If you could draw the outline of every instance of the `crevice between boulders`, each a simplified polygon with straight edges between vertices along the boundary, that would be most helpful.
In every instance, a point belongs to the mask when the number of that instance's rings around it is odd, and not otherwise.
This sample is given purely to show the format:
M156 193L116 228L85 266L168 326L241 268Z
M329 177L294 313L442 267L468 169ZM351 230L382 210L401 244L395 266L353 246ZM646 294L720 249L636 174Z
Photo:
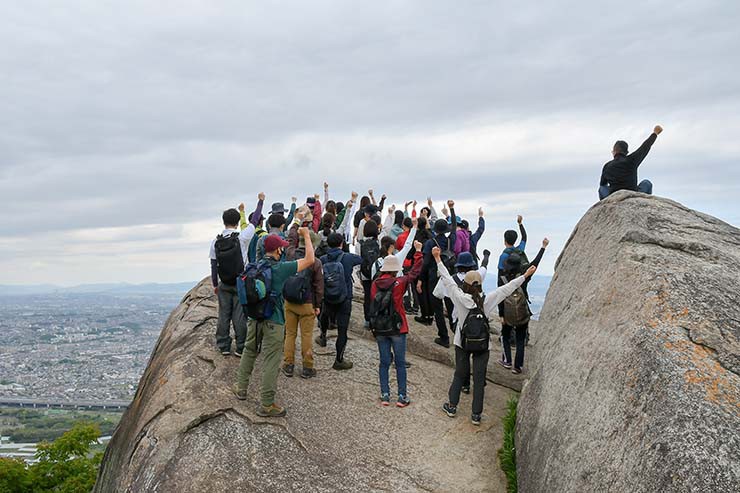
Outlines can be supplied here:
M173 407L173 404L167 404L161 409L153 416L143 425L141 431L137 435L134 442L131 452L128 459L128 465L130 466L134 455L137 450L140 443L147 434L149 430L150 425L162 415Z
M726 366L717 356L717 350L714 348L702 342L698 341L694 339L689 328L682 326L678 326L686 331L687 339L692 343L705 349L720 366L727 371L739 376L738 372L733 369Z

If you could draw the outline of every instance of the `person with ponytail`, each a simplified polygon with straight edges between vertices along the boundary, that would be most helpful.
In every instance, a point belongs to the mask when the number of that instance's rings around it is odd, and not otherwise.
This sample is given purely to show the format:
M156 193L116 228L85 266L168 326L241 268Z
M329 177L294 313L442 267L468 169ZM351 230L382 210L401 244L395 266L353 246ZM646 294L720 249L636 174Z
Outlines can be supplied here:
M537 266L531 266L524 275L517 277L484 297L482 290L482 276L476 271L467 272L460 287L449 273L442 262L440 247L434 247L431 253L436 263L439 277L452 301L460 323L456 324L454 339L455 353L455 374L448 393L448 400L443 406L444 412L450 417L456 416L461 391L471 367L471 357L473 372L473 396L471 422L475 425L480 425L483 408L485 379L490 349L475 351L466 351L463 347L462 331L471 311L477 308L486 318L491 318L497 309L499 303L509 296L535 273Z

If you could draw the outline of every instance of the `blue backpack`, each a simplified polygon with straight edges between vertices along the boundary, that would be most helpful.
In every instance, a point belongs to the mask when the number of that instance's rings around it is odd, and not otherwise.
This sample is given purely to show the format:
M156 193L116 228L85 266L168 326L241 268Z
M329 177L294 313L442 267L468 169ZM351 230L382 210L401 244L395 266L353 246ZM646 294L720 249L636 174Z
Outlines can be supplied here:
M266 259L262 261L248 264L243 273L237 280L237 289L239 300L245 311L247 317L259 321L268 319L272 316L274 309L274 299L275 295L272 291L272 271L271 264Z
M331 304L338 304L342 303L348 298L347 285L344 267L341 262L345 253L341 253L335 261L328 261L323 264L324 284L324 300Z

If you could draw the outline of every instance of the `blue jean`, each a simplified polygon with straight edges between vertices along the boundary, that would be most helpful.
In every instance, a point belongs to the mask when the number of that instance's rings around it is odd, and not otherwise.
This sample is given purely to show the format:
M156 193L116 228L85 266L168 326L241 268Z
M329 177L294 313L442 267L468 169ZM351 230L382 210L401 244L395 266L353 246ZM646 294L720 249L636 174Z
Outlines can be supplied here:
M390 394L389 379L389 370L391 363L391 347L395 358L396 373L399 395L407 395L407 371L405 362L406 344L406 334L402 334L395 336L380 336L376 337L380 355L379 370L379 377L381 390L381 394Z
M637 187L637 191L643 193L647 194L652 195L653 185L649 180L642 180ZM611 190L608 185L604 185L599 187L598 194L599 192L599 199L602 200L611 194Z

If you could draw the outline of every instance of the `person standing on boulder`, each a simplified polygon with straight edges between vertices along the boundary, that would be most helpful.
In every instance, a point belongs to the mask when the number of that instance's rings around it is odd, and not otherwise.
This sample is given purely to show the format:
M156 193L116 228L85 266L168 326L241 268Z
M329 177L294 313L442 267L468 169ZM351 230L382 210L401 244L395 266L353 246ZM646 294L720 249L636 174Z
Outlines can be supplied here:
M529 297L527 289L530 279L527 279L521 287L511 296L499 304L499 314L502 326L501 337L503 352L499 364L505 368L510 370L515 374L520 374L523 368L525 349L531 313L529 306ZM513 253L506 259L503 272L499 279L499 286L506 284L520 275L523 269L523 257L517 253ZM530 265L538 267L549 241L546 237L542 243L542 247ZM511 345L511 336L512 330L515 334L516 346L516 354L512 368Z
M405 356L406 350L406 336L408 332L408 325L403 304L403 298L408 286L413 284L420 274L422 265L422 244L414 241L415 253L415 262L409 274L398 277L402 270L402 260L393 255L386 256L380 270L379 277L372 283L371 292L371 328L378 344L379 354L379 378L381 390L381 404L387 407L390 403L389 371L392 356L394 355L398 388L397 407L407 407L410 403L407 391L407 372ZM386 303L383 307L383 299Z
M230 327L233 323L236 345L236 355L241 357L246 338L247 324L238 296L236 286L236 278L243 270L248 257L248 251L250 243L255 234L256 229L261 213L265 197L264 193L259 193L257 208L250 216L250 221L241 232L237 229L240 223L241 213L235 209L229 209L223 213L224 230L211 244L209 253L212 285L218 298L218 318L216 334L216 346L223 356L230 355L232 339L230 335ZM242 212L245 206L241 204L239 208Z
M473 396L471 422L475 425L480 424L483 407L485 378L489 357L490 345L486 343L485 348L474 351L464 349L466 343L463 334L469 321L469 315L480 314L480 318L486 326L485 334L488 334L487 321L494 313L499 303L505 299L524 283L526 279L533 275L538 267L532 266L521 276L483 297L481 275L476 271L468 271L459 287L442 262L440 247L434 247L431 253L437 265L440 280L453 302L455 311L461 323L457 324L454 337L455 353L455 374L448 393L449 400L443 405L443 409L449 417L455 417L461 391L466 379L470 373L472 356L473 378Z
M656 125L653 132L637 150L628 155L628 144L624 141L620 140L615 143L612 150L613 159L605 164L602 171L599 190L599 199L602 200L614 192L621 190L629 190L652 195L653 184L648 180L643 180L638 184L637 169L645 158L659 135L663 130L660 125Z
M275 233L267 236L264 243L265 259L270 263L271 277L271 291L267 295L273 304L270 317L265 320L258 321L250 318L246 343L239 367L236 384L233 390L239 400L245 400L251 376L260 346L263 359L261 391L261 405L257 410L257 415L265 417L278 417L285 416L286 410L275 403L276 388L285 335L285 320L283 290L286 280L298 273L314 266L315 257L312 243L308 228L302 227L297 230L305 243L305 258L292 261L281 261L285 249L290 244ZM261 341L258 341L257 333L261 334Z

